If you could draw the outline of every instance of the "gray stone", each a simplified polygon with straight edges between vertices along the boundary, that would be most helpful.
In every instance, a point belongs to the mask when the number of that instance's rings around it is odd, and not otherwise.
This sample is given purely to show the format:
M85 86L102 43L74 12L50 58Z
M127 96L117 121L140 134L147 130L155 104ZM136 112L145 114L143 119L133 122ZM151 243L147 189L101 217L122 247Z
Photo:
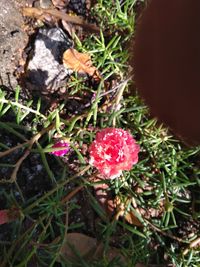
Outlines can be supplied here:
M32 56L29 60L27 66L25 77L25 86L28 91L37 91L41 94L45 95L49 95L59 90L66 82L66 78L72 73L64 67L62 60L63 54L68 48L72 46L72 42L60 28L43 28L38 31L33 46L32 53L31 51Z

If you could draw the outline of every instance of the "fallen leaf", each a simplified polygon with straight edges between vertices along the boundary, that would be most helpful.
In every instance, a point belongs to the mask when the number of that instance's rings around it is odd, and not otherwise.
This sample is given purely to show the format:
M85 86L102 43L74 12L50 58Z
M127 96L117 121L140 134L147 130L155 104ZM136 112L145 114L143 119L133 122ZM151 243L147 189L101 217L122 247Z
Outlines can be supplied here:
M66 50L63 55L63 63L66 68L71 69L81 74L87 74L99 80L100 79L100 75L96 67L92 66L92 62L89 55L85 53L81 53L76 50L72 48L70 48Z
M97 260L102 258L104 254L104 247L102 242L98 242L96 238L93 238L81 233L68 233L66 236L65 240L60 251L60 254L61 258L68 259L66 260L76 261L80 260L80 257L85 259L87 261ZM119 249L112 247L110 247L107 252L106 255L107 259L110 261L117 257L119 258L122 263L125 263L125 259L122 254L121 254Z
M8 221L9 223L9 218L8 214L9 210L0 210L0 225L3 224L7 223Z
M139 227L143 226L141 222L139 220L134 214L132 211L127 212L124 216L125 220L130 224L137 226L141 226Z
M66 239L64 244L61 249L60 254L61 252L62 257L67 258L65 259L76 260L77 258L77 253L83 258L91 257L94 252L95 252L97 245L97 241L96 239L80 233L69 233L66 235Z
M126 221L130 224L142 227L143 226L139 219L135 216L134 212L129 208L130 204L131 203L132 203L134 207L137 211L138 213L138 210L136 206L135 201L132 201L134 200L130 198L124 199L126 200L122 202L122 200L117 196L115 199L116 206L117 212L115 216L115 219L118 220L120 216L121 217L124 217Z

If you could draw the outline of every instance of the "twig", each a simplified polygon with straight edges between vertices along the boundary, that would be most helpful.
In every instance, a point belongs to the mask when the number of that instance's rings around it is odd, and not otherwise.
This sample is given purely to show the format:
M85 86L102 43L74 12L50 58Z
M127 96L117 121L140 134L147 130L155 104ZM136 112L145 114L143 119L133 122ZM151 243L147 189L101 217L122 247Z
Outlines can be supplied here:
M117 94L114 106L114 112L117 112L118 111L120 102L123 95L123 93L127 84L131 77L127 79L122 83L121 84L118 90L118 94ZM117 126L116 125L116 116L114 116L113 121L113 127Z
M146 219L144 220L147 222L150 227L151 228L157 232L161 233L162 235L168 237L181 243L188 243L188 241L186 241L181 238L175 236L169 233L164 232L163 230L154 225Z
M53 123L53 124L46 128L41 131L34 136L33 137L33 138L28 141L24 142L24 143L14 147L4 152L2 152L0 153L0 157L4 156L9 154L15 150L22 147L27 144L28 146L28 147L24 154L19 159L15 165L14 169L11 175L10 179L2 179L1 178L0 183L11 183L15 182L17 178L17 174L20 167L23 161L27 158L30 153L30 151L35 142L37 142L43 134L44 134L50 130L55 126L55 123Z
M63 198L61 201L62 205L63 204L67 202L75 195L84 188L85 185L80 185L67 195L64 197ZM96 172L85 180L88 182L89 182L93 181L97 174Z
M127 82L131 80L133 77L131 76L129 77L125 80L120 83L113 88L105 92L100 94L99 97L101 97L113 92L119 89L120 88L122 87L120 86L124 86L122 85L127 84Z
M24 16L33 17L38 18L36 19L41 19L46 15L50 15L63 20L83 27L89 30L91 30L95 32L99 32L99 27L93 24L87 23L85 20L78 16L72 16L64 13L58 10L54 9L47 9L28 7L24 7L26 8L22 8L22 13Z
M1 98L0 99L0 103L3 103L8 104L12 106L15 106L28 111L32 113L37 115L46 120L47 118L47 117L38 111L35 110L31 108L25 106L17 102L15 102Z
M84 185L81 185L76 188L74 190L64 197L63 198L61 201L62 205L63 204L67 202L75 195L81 190L83 189Z
M183 255L186 256L188 254L189 250L194 248L198 246L200 246L200 237L197 238L190 243L188 248L187 248L183 251Z
M27 141L23 143L9 149L3 152L0 152L0 158L5 156L13 152L18 149L23 147L31 141Z
M27 149L23 156L19 159L15 165L15 167L11 175L11 178L6 182L12 183L16 181L18 171L22 163L27 157L30 153L29 149L28 151Z

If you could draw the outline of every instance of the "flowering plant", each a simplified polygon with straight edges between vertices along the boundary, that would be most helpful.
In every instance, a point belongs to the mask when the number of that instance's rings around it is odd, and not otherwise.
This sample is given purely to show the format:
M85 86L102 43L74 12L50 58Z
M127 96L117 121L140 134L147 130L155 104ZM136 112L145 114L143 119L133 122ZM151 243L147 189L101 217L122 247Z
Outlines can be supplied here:
M98 132L95 139L90 146L89 150L90 156L90 164L98 169L101 174L108 178L114 178L120 176L123 170L131 170L132 166L138 162L138 155L140 148L130 133L120 128L106 128L99 132Z

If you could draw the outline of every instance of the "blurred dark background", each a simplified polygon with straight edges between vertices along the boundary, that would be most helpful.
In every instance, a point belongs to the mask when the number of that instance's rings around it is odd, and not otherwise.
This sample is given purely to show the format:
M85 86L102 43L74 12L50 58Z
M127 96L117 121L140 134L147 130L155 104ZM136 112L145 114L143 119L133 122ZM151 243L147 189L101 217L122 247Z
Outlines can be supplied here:
M134 79L139 92L144 99L146 103L150 108L152 115L158 117L159 121L163 122L172 129L174 133L188 143L193 145L200 144L200 0L150 0L139 19L136 26L136 33L134 41L134 54L132 62L134 73Z

